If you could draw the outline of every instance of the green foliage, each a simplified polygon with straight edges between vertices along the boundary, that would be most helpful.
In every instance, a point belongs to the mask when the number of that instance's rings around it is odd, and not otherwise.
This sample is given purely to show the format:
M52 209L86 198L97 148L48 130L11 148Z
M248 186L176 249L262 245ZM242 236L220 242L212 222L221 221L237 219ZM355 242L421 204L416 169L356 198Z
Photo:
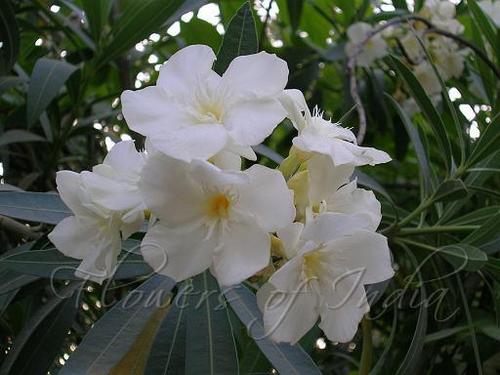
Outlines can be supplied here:
M0 195L0 234L3 245L0 256L0 373L165 373L268 373L274 368L280 373L357 373L370 367L373 374L454 373L486 373L498 357L498 324L500 317L500 177L499 70L500 58L500 31L475 0L461 1L456 14L465 27L464 33L445 40L469 47L464 58L464 75L445 78L437 64L439 55L432 51L424 51L441 87L440 101L429 95L395 33L387 38L392 53L368 68L357 68L354 77L367 120L364 144L388 151L396 159L387 165L355 171L359 184L374 191L382 202L383 218L379 231L387 236L398 272L391 282L369 287L374 294L371 328L359 333L353 341L358 347L328 343L325 351L313 346L319 331L294 346L257 338L264 333L252 283L221 291L207 272L180 285L152 273L137 251L142 232L124 242L115 278L103 285L75 282L74 271L80 261L60 254L43 236L57 223L72 213L55 193L55 174L59 169L87 170L104 159L107 144L129 133L141 148L144 139L128 130L121 114L118 99L122 91L155 83L160 64L185 45L203 43L219 52L214 68L221 75L236 56L265 50L286 60L290 71L288 87L304 90L310 109L317 105L325 110L325 116L357 131L360 126L346 70L347 27L358 20L373 24L384 19L397 31L408 27L410 11L405 1L393 1L394 11L376 11L371 1L319 0L297 1L276 0L268 8L257 8L253 1L225 0L218 2L222 20L218 26L197 17L199 8L207 1L187 0L164 1L90 0L55 2L61 8L56 14L48 9L54 3L41 0L0 1L0 150L3 174ZM260 163L274 167L285 158L295 131L285 120L263 144L255 147ZM137 294L150 295L162 290L164 306L140 303L124 308ZM417 111L409 112L403 99L413 99ZM166 31L179 20L179 34ZM201 294L183 294L191 285ZM273 4L279 8L277 15L269 16ZM282 165L297 163L293 155ZM193 18L180 17L193 10ZM372 340L361 340L371 331ZM424 3L416 1L416 12ZM480 135L472 137L474 127ZM178 307L188 302L188 309Z

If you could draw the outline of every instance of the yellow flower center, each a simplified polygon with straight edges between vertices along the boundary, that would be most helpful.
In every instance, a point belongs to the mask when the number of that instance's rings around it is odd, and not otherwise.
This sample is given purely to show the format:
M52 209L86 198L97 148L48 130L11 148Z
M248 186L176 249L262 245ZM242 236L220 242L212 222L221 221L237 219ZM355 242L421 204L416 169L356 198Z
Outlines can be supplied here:
M209 198L207 207L208 215L213 218L223 218L227 217L230 209L231 201L225 194L221 193L217 193Z
M306 278L308 280L318 277L321 272L322 265L323 261L323 254L319 251L316 250L311 252L304 256L303 267L303 271Z

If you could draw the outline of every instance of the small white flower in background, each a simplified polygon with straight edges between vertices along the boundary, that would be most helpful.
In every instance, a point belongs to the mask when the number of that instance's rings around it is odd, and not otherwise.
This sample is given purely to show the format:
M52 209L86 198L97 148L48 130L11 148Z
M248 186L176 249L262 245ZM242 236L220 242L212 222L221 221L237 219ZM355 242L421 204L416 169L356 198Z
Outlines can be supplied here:
M417 63L421 61L424 57L425 53L416 36L412 32L408 32L404 37L400 39L401 44L404 49L406 54L412 63Z
M498 29L499 27L500 29L500 1L496 0L497 1L487 0L482 0L484 1L479 1L478 4L486 15L489 16Z
M256 156L250 146L260 144L285 117L285 112L277 99L287 83L288 69L285 61L265 52L238 57L233 60L222 77L211 69L216 56L209 47L201 45L193 45L178 51L161 67L157 84L137 91L125 91L121 97L124 116L130 128L148 137L155 148L169 156L186 161L199 158L206 160L225 150L255 160Z
M357 65L365 67L371 66L375 60L384 57L387 53L387 44L380 34L375 34L363 44L362 48L359 54L357 55L356 60ZM358 22L351 25L347 30L347 35L350 40L346 43L345 50L347 55L351 56L356 53L359 44L363 42L365 39L374 29L370 24L362 22Z
M426 0L423 8L420 10L419 15L429 19L435 27L448 31L454 34L461 34L464 30L464 26L459 22L455 19L456 11L454 4L447 0Z
M329 340L339 342L348 342L354 337L359 323L369 307L363 285L385 281L393 276L390 253L385 237L366 228L366 222L355 215L324 213L305 225L295 222L277 233L283 244L285 253L290 260L281 267L257 293L257 299L263 314L265 331L274 341L296 343L321 318L319 325Z
M294 196L297 213L297 220L303 220L309 217L328 212L351 214L364 216L367 223L366 227L374 231L378 228L381 220L381 207L373 192L357 187L356 179L350 181L355 167L348 165L334 166L328 157L317 155L307 161L307 169L295 174L288 182L288 186L294 190Z
M462 75L465 65L466 50L459 50L458 44L444 38L437 38L431 42L432 53L435 58L435 63L443 79L447 80L451 78L458 78Z
M429 96L432 96L441 92L441 85L437 76L433 68L429 62L424 61L414 67L414 73L422 87Z
M321 112L316 111L312 115L308 108L303 95L299 90L286 90L281 99L283 105L288 113L288 117L299 132L298 136L293 139L293 145L300 150L312 154L320 154L329 156L335 166L346 164L356 166L367 165L373 165L381 163L389 162L391 159L387 153L373 148L357 146L355 135L348 129L324 119Z
M62 220L47 237L65 256L83 260L75 272L76 276L101 283L112 276L116 270L118 256L121 250L121 240L126 238L129 234L138 231L144 219L141 215L128 216L125 221L126 212L111 210L102 206L95 201L91 189L85 184L82 174L69 171L59 171L56 178L57 188L61 198L75 215Z
M166 275L180 281L195 275L210 267L212 272L222 286L237 284L267 266L270 260L270 233L280 229L292 222L295 215L292 193L288 188L281 172L256 164L244 172L224 171L206 161L194 160L190 163L168 157L160 152L150 156L144 168L140 187L147 205L151 211L159 220L146 234L141 247L144 258L156 272Z

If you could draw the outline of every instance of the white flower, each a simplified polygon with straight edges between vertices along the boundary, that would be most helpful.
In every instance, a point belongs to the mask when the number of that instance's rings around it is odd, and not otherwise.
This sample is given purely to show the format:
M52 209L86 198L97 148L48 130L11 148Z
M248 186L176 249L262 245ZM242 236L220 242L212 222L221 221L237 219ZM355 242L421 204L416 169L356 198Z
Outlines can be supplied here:
M169 156L186 161L198 158L205 160L215 156L223 150L254 160L256 156L250 146L261 143L284 118L285 113L277 98L285 87L288 76L288 69L285 61L265 52L235 58L221 78L212 68L216 55L208 46L194 45L185 48L174 54L161 68L157 84L137 91L125 91L121 97L124 116L131 129L148 137L154 147ZM234 166L235 161L228 162Z
M352 23L347 30L347 35L350 40L346 43L345 50L347 55L351 56L356 53L358 47L362 42L363 44L361 52L357 55L356 60L357 65L365 67L371 66L376 59L383 57L387 54L387 45L384 39L379 34L375 34L364 43L365 38L375 29L370 24L362 22Z
M224 171L206 161L194 160L189 163L158 153L149 157L143 171L140 187L147 205L159 220L147 233L142 243L141 250L145 260L158 272L179 281L195 275L210 267L220 284L225 286L239 283L267 266L270 259L270 233L287 226L295 216L292 194L280 172L256 164L244 172Z
M48 236L52 243L65 255L82 261L75 273L76 276L101 283L113 275L117 267L117 258L121 250L121 239L138 230L142 224L143 220L142 214L128 216L126 221L124 221L125 212L107 209L96 202L93 198L93 194L85 183L82 174L69 171L59 171L56 178L57 187L61 198L75 215L63 219Z
M141 194L138 187L139 178L146 159L146 154L137 152L133 141L123 141L116 144L107 155L102 164L94 166L92 172L82 172L82 180L87 187L91 195L92 201L110 210L123 212L123 221L134 223L144 221L144 211L146 208L143 202ZM133 224L130 233L124 228L126 236L133 233L135 224Z
M456 11L454 4L447 0L426 0L423 8L420 10L419 15L429 19L435 27L448 31L455 34L461 34L464 30L464 26L459 22L455 19Z
M417 63L421 61L425 55L424 51L417 38L413 33L409 32L404 37L400 39L401 44L410 60L414 63Z
M355 166L368 165L373 165L390 161L391 159L387 153L373 148L357 146L356 138L350 130L324 119L321 113L316 110L314 114L310 113L302 93L297 90L286 90L281 99L283 105L288 112L288 116L299 133L293 140L293 145L300 150L312 154L320 154L329 156L335 166L346 164Z
M366 227L375 232L381 221L381 207L373 192L358 187L355 179L350 181L355 167L351 165L334 166L328 157L317 155L307 161L307 169L295 174L288 182L288 186L294 190L294 197L297 210L297 220L304 220L309 212L315 216L327 212L331 212L361 215L367 222Z
M429 96L432 96L441 93L441 85L438 78L433 69L430 63L426 61L424 61L414 67L414 73L422 87Z
M278 233L290 260L279 269L257 293L257 299L263 314L266 333L275 341L295 343L321 318L319 325L330 341L347 342L354 337L359 323L369 308L363 284L369 284L383 281L393 276L390 254L386 238L363 227L364 221L358 221L357 216L341 214L326 213L319 216L304 227L302 223L294 223Z
M498 28L500 28L500 1L484 0L483 1L479 1L478 4L486 15L489 16L496 26Z
M436 38L432 43L432 52L435 57L435 62L438 69L444 80L447 80L451 78L459 78L463 72L465 64L465 50L459 50L458 46L455 42L442 38Z

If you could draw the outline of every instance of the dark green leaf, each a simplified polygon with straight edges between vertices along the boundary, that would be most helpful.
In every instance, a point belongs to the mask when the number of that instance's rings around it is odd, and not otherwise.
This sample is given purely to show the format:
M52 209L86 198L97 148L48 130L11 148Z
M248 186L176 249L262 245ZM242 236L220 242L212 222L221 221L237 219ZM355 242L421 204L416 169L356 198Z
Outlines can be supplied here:
M216 61L214 65L214 70L221 75L223 74L233 59L239 56L251 54L258 52L258 41L256 27L251 8L249 3L245 2L231 20L228 26L221 46L218 52Z
M22 192L12 191L0 191L0 214L22 220L52 224L56 224L68 216L73 214L62 201L58 194L52 193Z
M497 39L496 36L497 32L490 21L489 17L484 14L482 10L478 5L475 0L468 0L467 2L469 10L475 23L480 29L483 35L486 39L492 48L496 50L500 48L497 43Z
M467 196L468 192L466 187L463 181L456 179L450 179L452 180L447 180L441 183L434 194L433 199L435 202L444 201L450 201L462 199Z
M40 58L36 63L33 69L28 90L27 105L27 117L28 127L35 123L46 108L57 95L67 80L78 67L62 61L45 58Z
M300 21L304 4L304 0L287 0L287 5L290 22L293 31L296 31L300 23Z
M61 345L67 334L68 330L71 326L79 306L78 301L80 295L76 291L81 287L82 283L75 283L70 285L61 291L38 310L25 325L22 331L16 336L12 348L0 369L0 374L4 375L11 374L28 375L42 373L46 373L58 353L59 355Z
M14 11L10 2L10 0L4 0L0 2L0 41L4 43L0 49L0 75L4 75L10 71L16 61L19 51L19 46L20 40L19 31Z
M477 141L474 147L472 154L469 159L469 165L472 165L481 160L485 157L492 154L493 152L498 150L498 146L500 142L500 116L496 116L490 124L488 124L482 132L480 137Z
M180 35L187 45L202 44L210 46L215 51L218 47L222 39L221 35L219 34L214 26L208 22L198 18L194 18L187 22L181 22L181 31Z
M15 129L13 130L9 130L3 133L0 137L0 147L11 144L15 143L32 142L47 142L46 139L38 135L28 131L19 129Z
M390 57L400 77L405 81L407 90L410 92L422 111L431 127L440 147L440 149L443 154L443 158L448 168L452 165L452 155L450 141L446 131L446 128L437 110L434 106L417 79L407 65L396 57L392 56Z
M140 335L151 316L168 301L170 291L176 285L173 280L160 275L155 275L143 283L137 288L131 292L95 323L92 329L86 335L74 354L70 358L59 374L63 375L108 374L134 344L136 338Z
M26 82L23 78L15 76L2 76L4 77L0 77L0 94L9 89L20 85Z
M428 343L441 340L447 338L452 337L459 333L461 333L467 330L469 328L466 326L459 326L461 327L456 327L445 329L426 335L425 339L425 343Z
M284 343L275 343L266 336L263 325L262 316L254 294L241 284L236 286L224 289L223 293L226 297L235 313L250 331L249 333L263 353L278 372L282 374L321 374L321 372L308 355L298 344L292 346Z
M500 232L498 228L498 224L500 220L500 212L497 211L497 213L492 215L487 221L482 224L480 228L469 234L462 242L478 247L486 253L491 254L500 251Z
M449 225L482 225L493 216L500 212L500 205L484 207L464 215L462 215L446 223Z
M103 27L106 23L114 0L82 0L82 6L88 21L91 33L93 38L95 42L98 42L101 36Z
M192 283L193 288L187 298L186 325L186 341L185 374L237 374L239 366L237 349L227 307L217 283L215 279L207 271L193 278Z
M457 244L448 245L438 249L438 251L441 256L458 270L475 271L481 269L488 260L487 255L482 251L476 247L463 243L459 243Z

